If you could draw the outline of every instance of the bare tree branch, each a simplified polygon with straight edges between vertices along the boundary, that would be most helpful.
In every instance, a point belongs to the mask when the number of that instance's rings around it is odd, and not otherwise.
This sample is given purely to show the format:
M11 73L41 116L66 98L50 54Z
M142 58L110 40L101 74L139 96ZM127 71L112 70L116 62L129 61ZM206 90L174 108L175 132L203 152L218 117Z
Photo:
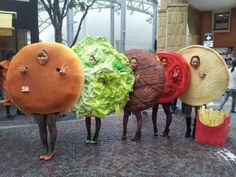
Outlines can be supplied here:
M62 11L61 15L62 13L62 17L63 19L66 15L68 11L68 5L67 4L68 0L65 0L63 6Z
M74 44L75 45L76 42L78 38L80 30L81 30L82 24L87 14L90 7L94 4L96 0L93 0L90 5L86 5L85 11L80 21L76 34L72 43L70 46L71 48Z
M83 2L84 1L79 0L75 1L76 0L63 0L65 1L57 0L40 0L48 14L55 31L55 41L61 43L62 43L62 30L63 20L67 13L69 8L74 8L79 7L81 11L84 11L84 13L80 21L74 41L76 42L77 39L80 31L81 29L82 23L84 20L88 12L89 8L93 5L96 0L94 0L88 5Z

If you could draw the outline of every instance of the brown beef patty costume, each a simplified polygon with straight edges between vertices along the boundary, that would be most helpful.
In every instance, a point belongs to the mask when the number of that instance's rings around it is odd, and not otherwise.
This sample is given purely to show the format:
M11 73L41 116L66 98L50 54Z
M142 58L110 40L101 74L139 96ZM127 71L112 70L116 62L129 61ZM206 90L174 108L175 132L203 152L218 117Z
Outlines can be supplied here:
M165 76L163 67L161 63L156 58L154 54L148 51L140 49L132 49L125 52L125 54L130 61L132 67L132 62L134 62L136 66L133 68L135 76L135 81L133 89L135 90L130 94L130 98L126 105L124 109L123 128L123 132L122 139L124 140L126 139L127 129L128 118L131 112L134 112L137 118L137 130L135 136L132 140L135 141L139 140L141 137L141 132L142 122L141 111L155 105L157 101L161 96L165 81Z
M77 55L69 48L57 43L37 43L35 44L29 45L21 49L14 57L9 68L7 76L7 85L11 101L23 112L27 114L34 114L38 122L40 132L40 136L44 147L45 152L40 156L40 160L50 160L53 156L57 134L56 125L56 119L59 115L59 113L68 111L75 103L80 95L83 84L83 70ZM49 148L47 140L47 125L49 130L51 143Z

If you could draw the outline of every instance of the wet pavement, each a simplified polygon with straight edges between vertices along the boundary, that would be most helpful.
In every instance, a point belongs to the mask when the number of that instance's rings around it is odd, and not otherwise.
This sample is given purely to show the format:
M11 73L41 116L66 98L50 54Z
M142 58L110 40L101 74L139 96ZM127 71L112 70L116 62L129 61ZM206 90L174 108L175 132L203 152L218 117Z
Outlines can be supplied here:
M42 177L46 176L65 177L117 177L121 176L128 177L225 177L236 177L236 138L235 134L236 126L236 114L232 114L231 121L231 125L228 139L224 148L195 142L190 138L184 138L185 130L185 120L183 114L179 111L173 115L173 121L170 128L170 138L158 137L153 136L153 131L151 119L151 110L147 110L147 115L143 115L143 122L142 137L140 142L133 142L130 140L133 136L135 132L136 120L134 116L130 117L128 125L128 140L121 140L122 130L122 115L118 116L113 115L113 114L102 120L102 125L98 144L94 145L89 145L85 144L86 134L85 124L83 119L76 119L75 115L71 113L60 119L57 124L58 132L58 138L55 157L51 162L39 161L38 157L42 149L37 125L31 116L23 116L17 115L14 120L8 121L4 120L4 112L1 107L0 128L0 152L1 158L0 173L0 177ZM158 114L158 126L160 134L164 130L165 118L163 111L161 109ZM212 107L217 106L212 103ZM94 131L94 123L92 127Z

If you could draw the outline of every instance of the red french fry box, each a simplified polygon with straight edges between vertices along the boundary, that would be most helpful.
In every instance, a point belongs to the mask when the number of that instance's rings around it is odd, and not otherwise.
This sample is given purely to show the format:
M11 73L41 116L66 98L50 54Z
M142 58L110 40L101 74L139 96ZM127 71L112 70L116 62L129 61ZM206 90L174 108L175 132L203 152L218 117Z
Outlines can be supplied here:
M204 125L200 120L198 116L200 115L197 116L195 133L195 138L194 140L198 142L208 144L217 146L222 147L225 145L228 135L230 124L230 116L228 115L225 119L223 123L217 126L212 127Z

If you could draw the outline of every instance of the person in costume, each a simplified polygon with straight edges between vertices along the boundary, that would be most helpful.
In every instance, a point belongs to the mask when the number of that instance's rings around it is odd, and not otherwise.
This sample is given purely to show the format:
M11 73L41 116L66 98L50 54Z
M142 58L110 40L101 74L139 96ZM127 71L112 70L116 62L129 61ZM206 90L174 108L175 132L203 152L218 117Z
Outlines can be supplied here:
M186 129L185 138L189 138L191 135L191 129L192 131L191 125L192 119L191 121L192 117L191 119L192 107L194 106L187 104L185 104L185 111L186 125ZM194 57L193 55L190 61L190 66L195 70L197 70L199 68L200 64L200 57L196 55ZM200 106L195 106L195 116L193 126L192 136L194 139L195 133L196 122L196 118L199 108L200 110ZM200 79L204 79L206 76L206 74L205 73L201 73L199 72L198 74L200 78Z
M236 111L235 112L236 98L236 60L233 60L232 63L232 67L228 69L229 73L229 84L227 89L222 98L220 102L220 105L219 110L223 109L224 106L230 96L232 97L231 108L231 113L235 113Z
M164 130L161 134L160 136L164 137L168 137L169 133L169 128L171 124L172 120L171 107L171 102L167 102L169 103L161 103L162 106L164 110L166 117L166 125ZM152 119L154 131L154 136L158 136L157 121L157 116L159 104L158 102L156 105L152 107ZM166 57L162 57L160 60L165 70L166 66L167 68L168 62L168 61ZM171 76L174 78L175 76L176 75Z
M205 47L201 45L191 45L177 52L182 55L187 62L189 66L191 73L191 81L189 85L187 90L179 97L181 101L188 105L185 106L186 128L185 137L187 138L191 136L195 139L195 126L196 118L198 119L199 115L198 114L198 110L200 106L204 105L220 98L223 94L227 88L229 80L229 75L228 70L223 58L214 50L208 47ZM195 107L195 118L193 126L193 132L191 129L191 112L193 107Z
M135 111L134 113L136 117L137 121L137 129L135 135L131 140L133 141L137 141L141 139L141 134L142 122L142 118L141 111ZM122 140L126 140L127 138L127 127L129 116L130 116L132 112L129 108L125 107L124 109L123 122L123 129ZM130 65L134 72L135 78L135 82L141 82L140 77L140 76L135 73L135 71L138 66L138 59L136 57L132 57L130 60ZM135 90L135 86L134 84L134 88Z
M93 137L91 140L92 135L91 137L91 116L86 116L85 119L86 128L87 132L87 138L85 142L87 143L85 144L96 144L99 136L99 132L101 127L101 118L97 117L95 117L95 132ZM90 55L89 62L92 65L96 65L97 62L94 56L95 55Z
M5 60L1 62L0 63L1 69L2 67L1 72L1 76L2 76L1 80L3 85L3 99L2 103L4 104L6 112L6 119L11 119L13 118L11 114L10 108L11 102L10 100L8 91L6 81L6 76L8 71L9 65L10 67L11 60L15 54L16 53L11 50L10 50L6 52L5 56Z
M136 130L135 135L131 140L133 141L137 141L141 139L142 118L141 111L145 110L155 105L162 95L165 83L165 75L163 66L159 60L158 61L154 53L146 50L140 49L128 49L124 54L129 60L130 65L134 73L135 77L135 81L133 87L133 91L129 95L129 99L125 106L124 110L123 123L123 130L122 139L126 141L127 127L128 119L131 112L136 116L137 122L137 126Z
M56 122L58 117L60 117L60 113L56 112L57 113L45 114L36 114L38 113L33 114L37 122L39 129L40 137L43 147L43 153L40 155L39 160L43 160L47 161L52 159L54 155L54 153L57 137L57 131ZM48 61L48 54L46 50L44 49L38 52L38 61L40 65L45 65ZM27 73L28 69L29 68L23 65L20 65L19 68L21 74L24 75ZM57 72L60 74L58 75L64 75L65 73L66 72L61 70ZM49 147L48 140L48 130L49 132L50 141L50 145Z
M106 118L107 115L114 112L118 115L120 114L127 102L129 98L129 94L133 88L134 79L133 71L130 66L128 58L114 49L110 43L108 42L106 38L97 36L88 36L74 46L72 48L81 60L84 67L85 75L84 87L81 98L77 100L77 102L71 111L75 112L78 118L84 118L85 116L85 121L87 133L87 137L85 142L88 144L96 144L98 139L99 133L101 126L101 119ZM93 116L95 119L95 132L92 138L91 131L91 123Z
M77 56L70 48L58 43L51 43L37 43L28 45L22 48L16 55L9 68L6 81L7 83L11 100L20 110L26 114L30 114L34 116L38 125L40 138L43 148L43 152L40 153L39 160L49 161L54 157L57 138L57 131L56 122L61 113L67 112L74 105L81 93L84 79L83 76L83 68Z
M167 103L163 103L161 104L164 110L166 117L166 125L164 131L159 135L163 137L168 137L169 133L169 128L171 124L172 120L171 107L171 103L169 102ZM159 104L156 104L152 109L152 119L154 131L154 136L158 136L157 121L157 115Z
M52 159L54 155L54 151L57 138L57 129L56 124L57 118L61 115L58 113L53 113L51 114L44 114L46 115L38 114L34 114L38 124L41 142L42 142L44 150L43 154L40 155L39 160L43 160L47 161ZM39 64L44 65L47 63L48 59L48 54L46 50L41 50L38 55L38 60ZM20 66L20 71L23 75L24 74L27 72L27 67ZM50 150L49 147L48 142L47 129L49 130L50 140Z

